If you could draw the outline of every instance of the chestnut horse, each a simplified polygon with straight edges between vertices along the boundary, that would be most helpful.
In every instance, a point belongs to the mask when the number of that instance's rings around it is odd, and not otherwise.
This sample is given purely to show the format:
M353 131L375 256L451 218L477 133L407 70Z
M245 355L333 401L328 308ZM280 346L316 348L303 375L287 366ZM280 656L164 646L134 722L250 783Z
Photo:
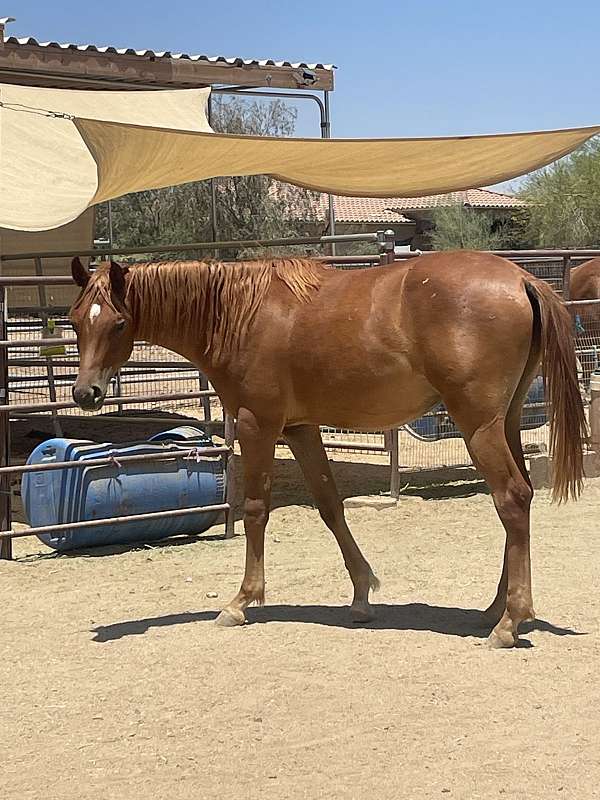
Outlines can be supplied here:
M570 299L575 300L600 300L600 257L596 257L571 270L570 283ZM590 340L600 343L600 304L574 307L579 321L578 329L580 338ZM580 355L582 365L585 388L589 387L590 377L597 364L597 359L589 349Z
M101 407L111 378L130 356L136 338L159 344L184 356L208 376L229 413L235 417L244 470L246 553L245 571L240 590L217 618L220 625L244 624L247 606L264 602L264 534L269 514L272 470L276 443L282 435L300 464L324 522L336 538L355 590L350 612L356 622L373 618L368 592L379 584L348 528L320 436L319 425L368 430L388 429L417 418L442 400L461 431L474 462L487 481L506 536L503 568L495 598L487 610L493 646L515 646L520 622L534 618L530 576L529 513L532 492L520 440L521 406L541 359L547 386L554 458L554 497L559 500L577 496L582 486L582 441L586 426L578 382L570 316L550 287L504 259L477 252L449 252L422 256L406 265L396 264L356 271L341 271L310 260L285 259L235 263L182 262L138 264L129 269L113 262L90 275L76 258L72 265L73 278L82 290L70 313L80 352L80 370L72 394L84 411Z

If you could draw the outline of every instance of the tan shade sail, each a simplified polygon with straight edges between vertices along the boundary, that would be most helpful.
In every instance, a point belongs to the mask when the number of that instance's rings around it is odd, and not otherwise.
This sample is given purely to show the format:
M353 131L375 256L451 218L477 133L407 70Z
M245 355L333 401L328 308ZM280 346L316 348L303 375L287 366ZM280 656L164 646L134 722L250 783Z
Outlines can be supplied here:
M565 155L600 131L600 126L547 132L427 139L337 140L272 138L163 130L78 119L75 123L98 165L98 188L93 202L100 202L130 192L199 180L217 176L266 174L298 186L340 195L402 197L437 194L501 182L543 166Z
M34 231L57 227L76 218L89 206L98 186L96 164L70 117L74 116L198 131L210 131L206 113L209 89L153 91L105 91L65 90L0 84L0 227Z
M0 109L0 226L29 230L50 229L75 218L90 205L132 192L168 186L220 176L266 174L306 188L343 195L402 197L443 193L507 180L545 165L569 153L600 130L592 127L545 132L422 139L333 140L272 138L211 133L204 111L209 90L181 90L162 92L86 92L86 105L77 105L75 96L61 103L50 95L28 98L27 105L68 111L74 119L39 116L5 107ZM80 92L37 89L33 92L76 95ZM0 87L0 95L6 103L6 87Z

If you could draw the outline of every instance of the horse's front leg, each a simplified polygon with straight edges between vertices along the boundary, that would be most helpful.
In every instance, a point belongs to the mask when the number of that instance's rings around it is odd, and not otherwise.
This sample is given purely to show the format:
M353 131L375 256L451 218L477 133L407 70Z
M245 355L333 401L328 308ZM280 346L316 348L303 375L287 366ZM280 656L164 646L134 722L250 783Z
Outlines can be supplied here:
M264 602L264 534L269 515L272 474L275 445L283 427L272 423L258 420L254 414L242 408L238 413L237 428L237 435L241 450L244 475L244 525L246 537L246 556L245 571L240 590L230 603L223 609L217 618L216 623L223 626L241 625L245 623L245 610L253 601L262 606Z

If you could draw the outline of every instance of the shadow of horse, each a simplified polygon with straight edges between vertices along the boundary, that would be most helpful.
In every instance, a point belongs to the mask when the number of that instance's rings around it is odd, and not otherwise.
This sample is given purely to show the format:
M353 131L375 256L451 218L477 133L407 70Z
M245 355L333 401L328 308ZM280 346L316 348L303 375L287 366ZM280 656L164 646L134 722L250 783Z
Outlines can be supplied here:
M317 605L279 605L251 608L246 611L249 624L269 624L275 622L309 624L348 629L368 628L372 630L426 631L449 636L486 638L492 627L480 610L436 606L423 603L409 603L399 605L377 604L373 606L377 616L371 623L357 624L350 621L348 607ZM131 636L146 634L152 628L173 626L214 621L219 613L215 611L198 611L133 620L92 628L94 642L108 642ZM586 633L558 626L544 620L540 619L522 626L522 633L529 633L535 630L542 631L558 636L580 636ZM520 647L531 647L529 640L520 640Z

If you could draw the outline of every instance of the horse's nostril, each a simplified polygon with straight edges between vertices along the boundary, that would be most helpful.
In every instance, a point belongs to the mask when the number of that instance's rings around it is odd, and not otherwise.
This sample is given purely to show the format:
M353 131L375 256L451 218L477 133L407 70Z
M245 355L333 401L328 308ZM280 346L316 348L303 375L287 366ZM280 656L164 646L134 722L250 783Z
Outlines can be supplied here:
M93 395L94 401L98 401L102 396L102 391L100 387L96 385L93 385L89 388L91 388Z

